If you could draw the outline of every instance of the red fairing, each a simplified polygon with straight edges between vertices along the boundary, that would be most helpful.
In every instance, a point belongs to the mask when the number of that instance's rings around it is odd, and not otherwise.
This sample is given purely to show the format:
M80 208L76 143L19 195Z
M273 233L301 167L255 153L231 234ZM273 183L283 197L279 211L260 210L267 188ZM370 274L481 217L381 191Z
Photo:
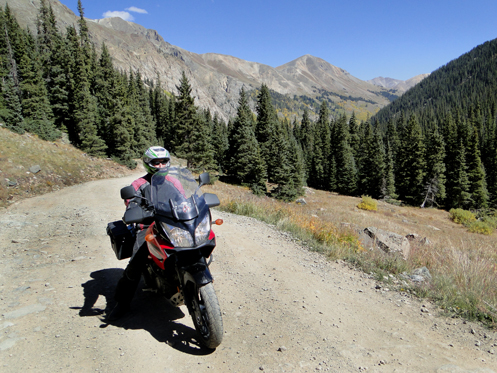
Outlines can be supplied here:
M170 256L164 251L167 249L172 249L172 247L166 245L164 241L160 237L154 230L155 222L153 222L147 230L146 236L147 244L150 255L155 263L159 268L164 269L164 263L166 259Z
M213 230L211 230L209 235L208 240L211 240L215 238L215 235Z

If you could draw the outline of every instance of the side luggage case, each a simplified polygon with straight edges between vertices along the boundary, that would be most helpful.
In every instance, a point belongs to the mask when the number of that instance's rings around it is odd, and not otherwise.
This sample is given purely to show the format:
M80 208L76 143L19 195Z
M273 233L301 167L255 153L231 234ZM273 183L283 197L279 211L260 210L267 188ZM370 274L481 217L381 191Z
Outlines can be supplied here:
M110 238L112 247L118 260L129 258L132 256L133 248L135 240L135 232L133 226L128 226L121 220L117 221L111 222L107 224L107 233Z

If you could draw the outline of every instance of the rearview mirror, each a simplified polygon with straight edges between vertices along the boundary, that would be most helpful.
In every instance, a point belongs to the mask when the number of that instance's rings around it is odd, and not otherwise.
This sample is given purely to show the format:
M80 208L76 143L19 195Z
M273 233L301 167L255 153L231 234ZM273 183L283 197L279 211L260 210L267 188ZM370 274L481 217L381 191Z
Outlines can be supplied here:
M135 190L133 186L132 185L128 185L130 186L123 187L120 191L121 198L125 200L131 199L135 197Z
M199 186L202 186L210 183L210 177L209 173L205 172L205 173L200 174L199 179Z

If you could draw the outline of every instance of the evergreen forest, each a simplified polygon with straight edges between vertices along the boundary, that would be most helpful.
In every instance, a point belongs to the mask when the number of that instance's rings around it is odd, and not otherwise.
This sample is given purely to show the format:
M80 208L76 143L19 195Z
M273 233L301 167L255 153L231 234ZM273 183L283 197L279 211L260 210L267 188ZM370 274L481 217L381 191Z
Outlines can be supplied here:
M488 42L441 68L369 120L358 121L354 113L349 117L329 108L327 100L321 101L318 114L309 113L304 106L301 118L291 120L278 114L273 103L275 95L263 84L257 91L255 113L249 107L251 93L241 89L236 116L226 123L207 110L196 107L187 75L183 72L175 94L163 90L159 75L154 80L143 79L139 71L121 71L115 68L105 44L97 46L91 42L82 4L78 1L80 17L77 27L70 26L60 31L51 7L46 0L41 0L36 34L20 28L8 6L0 10L0 75L1 79L0 119L4 126L17 133L30 132L49 142L65 135L74 146L93 156L109 157L132 168L148 146L161 144L177 157L185 159L190 169L215 171L234 183L247 186L257 195L267 195L286 201L293 201L303 194L305 186L353 196L364 195L419 206L434 206L444 208L486 209L497 207L497 155L496 100L497 69L494 59L497 54L497 41Z

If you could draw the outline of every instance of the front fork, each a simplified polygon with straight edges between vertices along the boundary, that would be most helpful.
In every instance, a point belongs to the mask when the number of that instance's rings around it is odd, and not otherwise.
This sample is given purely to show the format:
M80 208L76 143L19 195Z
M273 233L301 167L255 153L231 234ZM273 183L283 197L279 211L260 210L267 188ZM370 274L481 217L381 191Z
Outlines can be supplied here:
M207 263L204 257L201 257L197 262L189 266L178 269L178 274L182 281L182 289L187 307L188 307L190 314L198 312L197 307L198 307L199 289L209 283L213 282L213 278L211 274Z

